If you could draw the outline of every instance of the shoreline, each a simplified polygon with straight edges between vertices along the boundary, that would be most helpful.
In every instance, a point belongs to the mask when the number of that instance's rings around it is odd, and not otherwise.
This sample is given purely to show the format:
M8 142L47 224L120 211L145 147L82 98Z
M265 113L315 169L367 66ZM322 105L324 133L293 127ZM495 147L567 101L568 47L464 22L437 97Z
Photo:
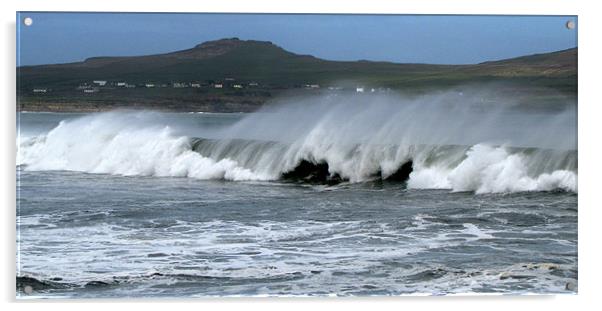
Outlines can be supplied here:
M19 114L21 113L26 114L88 114L108 112L120 110L125 111L151 111L164 113L185 114L205 114L209 115L232 114L243 114L254 113L252 112L214 112L192 111L162 111L154 109L137 109L119 108L111 109L99 111L31 111L27 110L27 111L23 110L21 111L17 110L16 113Z
M130 106L130 105L111 106L99 107L90 107L86 105L71 103L67 104L63 103L50 103L46 105L35 105L38 107L32 107L30 105L25 109L19 109L19 107L23 105L17 105L16 113L97 113L113 111L117 110L138 111L148 110L167 113L179 113L202 114L213 114L217 113L232 114L250 113L258 110L264 106L260 105L253 109L238 110L218 109L188 110L189 109L172 109L164 107L151 105Z

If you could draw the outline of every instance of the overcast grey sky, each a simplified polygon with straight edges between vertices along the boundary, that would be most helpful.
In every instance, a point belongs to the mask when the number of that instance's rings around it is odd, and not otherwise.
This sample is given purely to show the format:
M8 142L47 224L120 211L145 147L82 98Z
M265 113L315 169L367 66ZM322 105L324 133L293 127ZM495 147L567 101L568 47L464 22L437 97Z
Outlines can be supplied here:
M189 48L201 42L228 37L271 41L292 52L333 60L356 60L363 59L381 61L448 64L467 64L577 47L577 28L570 30L564 25L570 20L577 23L576 16L447 16L425 15L281 15L259 14L213 14L79 13L17 13L18 65L27 65L72 62L95 56L123 56L161 53ZM33 18L32 26L24 26L22 22L25 17Z

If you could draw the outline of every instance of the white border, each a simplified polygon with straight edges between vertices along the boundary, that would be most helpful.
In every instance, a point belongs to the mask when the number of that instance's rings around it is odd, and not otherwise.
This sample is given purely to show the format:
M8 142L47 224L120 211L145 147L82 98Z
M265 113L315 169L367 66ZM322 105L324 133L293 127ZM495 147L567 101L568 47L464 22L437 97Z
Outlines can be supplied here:
M179 309L218 308L246 308L266 310L300 310L337 307L363 310L371 304L380 309L393 310L405 309L410 310L427 308L473 310L506 310L523 307L551 310L576 310L600 307L598 292L602 291L599 246L601 216L600 196L596 193L602 186L598 181L602 157L600 143L601 123L599 86L602 74L599 60L602 55L600 48L600 34L602 14L596 7L596 1L524 0L460 0L396 1L374 0L351 3L347 1L323 1L307 0L293 2L256 0L168 1L55 0L51 1L19 0L3 1L1 10L3 31L1 83L2 104L2 192L4 216L2 226L2 257L3 278L0 291L5 307L17 309L74 310L82 307L103 309L110 306L94 304L82 305L76 302L53 301L45 304L14 301L15 267L15 85L15 11L90 11L155 12L240 12L299 13L389 13L412 14L514 14L579 15L579 126L579 294L571 296L531 296L509 297L494 296L460 297L344 298L340 299L288 298L267 299L263 298L204 299L191 301L201 305L181 303L174 307ZM109 307L163 309L168 307L167 303L182 302L178 300L134 300L144 305L129 305L132 301L119 302ZM113 300L99 300L104 303Z

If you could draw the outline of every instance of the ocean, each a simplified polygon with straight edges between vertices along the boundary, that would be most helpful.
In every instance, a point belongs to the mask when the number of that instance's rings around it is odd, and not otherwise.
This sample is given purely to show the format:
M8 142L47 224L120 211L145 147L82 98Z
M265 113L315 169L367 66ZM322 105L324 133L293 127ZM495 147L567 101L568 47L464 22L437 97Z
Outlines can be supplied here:
M578 289L577 244L577 168L576 107L524 107L520 105L467 104L461 101L442 101L451 94L400 101L396 98L332 98L293 100L257 112L244 114L180 113L122 110L90 114L18 112L17 163L17 297L74 298L261 296L340 296L477 294L576 293Z

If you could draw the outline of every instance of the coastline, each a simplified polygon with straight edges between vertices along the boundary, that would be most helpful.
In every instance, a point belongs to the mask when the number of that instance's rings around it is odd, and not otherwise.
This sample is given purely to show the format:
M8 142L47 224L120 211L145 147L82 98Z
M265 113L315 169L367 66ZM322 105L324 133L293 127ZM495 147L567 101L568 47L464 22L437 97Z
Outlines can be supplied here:
M118 104L110 102L93 102L89 103L81 102L25 102L19 99L18 100L16 112L29 112L62 113L88 113L103 112L121 109L134 110L150 110L164 112L191 113L246 113L253 112L261 108L266 103L240 104L236 103L216 104L192 104L184 102L174 102L167 104L161 101L154 103L137 104L125 103Z

